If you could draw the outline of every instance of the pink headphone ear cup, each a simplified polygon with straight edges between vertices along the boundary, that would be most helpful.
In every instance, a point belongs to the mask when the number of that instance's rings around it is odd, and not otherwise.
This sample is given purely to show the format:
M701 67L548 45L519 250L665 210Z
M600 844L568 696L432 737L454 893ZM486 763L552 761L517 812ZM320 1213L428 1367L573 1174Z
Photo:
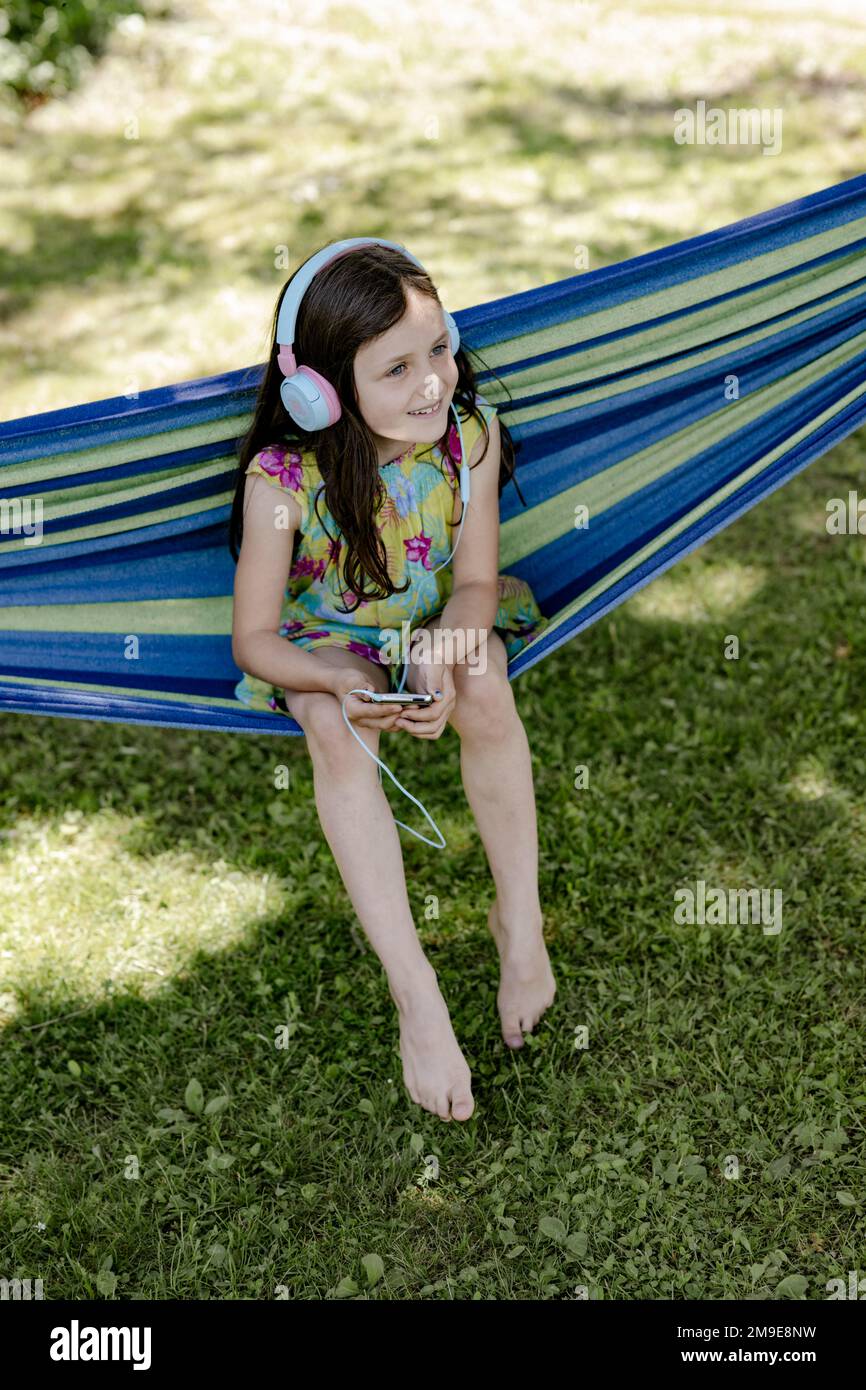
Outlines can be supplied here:
M303 365L298 369L298 374L303 374L318 388L327 407L328 415L327 426L336 423L340 418L342 413L340 401L331 383L319 373L307 366Z

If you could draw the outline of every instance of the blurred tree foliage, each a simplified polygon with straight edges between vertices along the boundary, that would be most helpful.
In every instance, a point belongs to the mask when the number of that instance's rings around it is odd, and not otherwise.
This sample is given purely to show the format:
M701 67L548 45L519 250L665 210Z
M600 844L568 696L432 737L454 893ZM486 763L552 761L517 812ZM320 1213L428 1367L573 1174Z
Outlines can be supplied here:
M157 8L146 0L55 0L54 4L41 0L3 0L0 10L0 86L12 93L26 106L36 105L49 97L61 95L77 84L83 72L103 49L106 38L120 17L132 13L166 13L166 5Z

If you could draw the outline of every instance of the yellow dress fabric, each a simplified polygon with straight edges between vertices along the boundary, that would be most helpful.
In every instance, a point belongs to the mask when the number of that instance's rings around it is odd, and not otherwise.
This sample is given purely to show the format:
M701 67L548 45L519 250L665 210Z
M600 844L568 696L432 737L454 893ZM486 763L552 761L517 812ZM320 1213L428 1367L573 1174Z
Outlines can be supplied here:
M411 579L410 588L387 599L364 601L350 613L341 610L354 599L342 576L340 530L324 503L324 484L313 453L286 442L260 450L245 469L292 496L302 512L301 537L284 596L279 634L309 650L332 644L357 653L389 669L390 689L396 689L403 669L380 654L386 640L386 630L400 634L402 621L408 621L417 597L411 632L442 610L452 591L452 566L447 561L460 527L450 525L459 477L438 445L416 444L381 469L387 494L375 518L386 550L389 577L398 586ZM515 575L499 575L499 605L495 622L511 659L547 624L527 583ZM238 699L251 708L287 713L281 689L246 673L234 689ZM483 431L480 424L461 409L461 425L467 458ZM448 443L453 457L461 459L458 431L452 415ZM495 408L478 395L475 401L487 422L495 413Z

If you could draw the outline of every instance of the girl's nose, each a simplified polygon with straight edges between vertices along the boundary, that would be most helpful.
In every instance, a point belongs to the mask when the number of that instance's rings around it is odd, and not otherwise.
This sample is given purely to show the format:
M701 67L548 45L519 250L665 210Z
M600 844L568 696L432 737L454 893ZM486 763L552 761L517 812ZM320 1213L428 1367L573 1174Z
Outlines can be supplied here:
M428 372L423 378L420 385L420 393L423 397L422 403L415 408L424 408L425 404L434 403L446 394L446 389L442 379L438 377L432 378Z

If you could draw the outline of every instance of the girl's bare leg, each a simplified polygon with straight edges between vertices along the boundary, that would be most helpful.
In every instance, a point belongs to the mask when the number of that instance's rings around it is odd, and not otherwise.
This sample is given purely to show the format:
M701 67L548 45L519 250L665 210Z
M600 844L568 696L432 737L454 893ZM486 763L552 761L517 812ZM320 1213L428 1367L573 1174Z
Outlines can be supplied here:
M468 1120L474 1109L470 1071L456 1039L434 969L423 953L411 913L399 834L373 760L365 754L346 727L339 701L331 693L287 690L284 697L292 715L303 728L313 765L315 799L321 825L362 928L385 970L391 995L398 1010L405 1085L414 1101L444 1119ZM340 668L353 665L383 693L389 686L384 668L342 648L323 646L314 655ZM370 750L379 757L379 731L355 723L354 728Z
M461 739L461 777L483 844L498 893L488 913L488 926L499 950L501 969L498 1003L504 1041L512 1048L523 1047L522 1030L529 1033L555 997L556 986L544 940L538 884L538 853L536 811L530 749L507 674L507 651L499 634L490 630L487 641L487 669L483 673L460 661L451 667L458 699L449 721ZM426 626L441 625L441 614Z

